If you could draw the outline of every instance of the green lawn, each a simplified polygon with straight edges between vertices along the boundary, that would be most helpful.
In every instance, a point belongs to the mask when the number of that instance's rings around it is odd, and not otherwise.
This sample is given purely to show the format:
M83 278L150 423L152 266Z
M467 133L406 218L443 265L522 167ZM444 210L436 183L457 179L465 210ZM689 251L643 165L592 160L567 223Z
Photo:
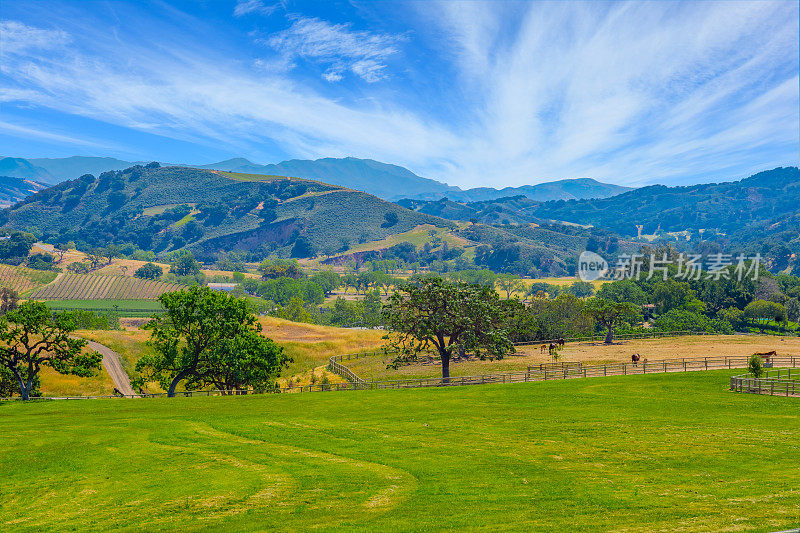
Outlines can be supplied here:
M731 372L719 371L473 387L162 400L106 400L0 404L0 473L0 529L19 531L60 530L309 530L438 530L459 528L488 530L591 531L604 530L659 531L782 530L800 524L800 404L798 399L737 394L726 391Z
M156 312L162 311L163 307L158 300L151 299L125 300L108 299L104 300L48 300L43 302L52 309L59 310L73 310L77 309L103 312L116 309L120 316L133 317L147 317Z

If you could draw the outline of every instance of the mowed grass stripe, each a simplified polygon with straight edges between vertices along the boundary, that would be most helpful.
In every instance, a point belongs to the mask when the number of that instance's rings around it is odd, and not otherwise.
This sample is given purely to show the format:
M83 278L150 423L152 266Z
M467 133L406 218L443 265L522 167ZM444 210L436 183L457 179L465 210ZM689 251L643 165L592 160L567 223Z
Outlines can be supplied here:
M4 478L0 523L15 530L80 529L210 530L243 531L276 529L369 530L435 530L456 529L568 531L626 530L641 531L762 531L788 529L800 521L800 490L797 472L800 441L800 416L796 399L733 394L727 391L729 370L494 386L166 400L108 400L0 405L0 437L5 447L0 462Z

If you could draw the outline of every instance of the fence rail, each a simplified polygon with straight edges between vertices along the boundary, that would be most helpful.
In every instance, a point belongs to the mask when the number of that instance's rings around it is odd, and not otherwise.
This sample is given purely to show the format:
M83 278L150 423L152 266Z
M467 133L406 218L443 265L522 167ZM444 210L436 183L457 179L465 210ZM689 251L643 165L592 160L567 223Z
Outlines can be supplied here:
M349 360L388 354L392 352L376 351L333 356L329 360L328 369L351 380L345 383L321 383L304 386L277 388L262 390L227 390L181 391L175 393L178 397L243 395L254 394L277 394L311 392L416 388L471 385L495 383L512 383L583 378L742 368L747 368L749 356L686 358L645 361L637 363L618 363L598 365L587 365L577 362L545 363L536 367L531 366L525 371L444 378L424 378L400 380L367 381L359 377L339 361ZM784 369L769 369L765 378L754 378L751 374L731 377L731 390L746 392L774 393L783 391L785 395L800 394L800 372L790 370L800 367L800 356L788 355L773 355L766 361L768 367L784 367ZM131 395L110 395L70 397L45 397L40 400L66 399L135 398L150 398L167 397L165 392ZM0 401L20 399L12 397L0 399Z
M710 357L652 361L637 363L626 363L595 365L582 365L577 372L575 367L566 366L562 369L534 369L526 371L445 378L426 378L399 380L350 382L334 384L317 384L298 387L277 388L257 391L251 390L233 390L185 391L175 392L178 397L243 395L252 394L275 394L356 390L373 390L459 386L498 383L513 383L613 376L652 374L722 369L746 368L750 356L737 357ZM771 356L771 365L789 368L800 368L800 356L779 356ZM165 397L167 393L153 394L77 397L42 398L43 400L64 399L120 398L152 398ZM367 354L350 354L353 359ZM19 398L1 398L0 400L15 400ZM755 380L744 376L736 376L745 379ZM800 392L800 385L795 389L789 389ZM776 381L790 381L781 379Z
M731 377L730 388L732 391L745 393L793 396L800 396L800 372L796 371L792 372L792 368L785 368L766 371L763 377L757 378L752 374L747 374Z
M346 354L334 356L329 359L328 370L351 382L366 383L367 381L357 375L340 361L383 355L387 355L394 352L376 351L367 352ZM672 331L666 332L655 331L642 333L615 335L615 339L624 340L704 335L718 335L720 334L697 331ZM572 337L561 339L551 339L514 343L514 347L548 345L552 343L565 342L583 342L604 340L606 335L594 335L590 336ZM571 365L580 364L571 361ZM536 367L529 367L530 372Z

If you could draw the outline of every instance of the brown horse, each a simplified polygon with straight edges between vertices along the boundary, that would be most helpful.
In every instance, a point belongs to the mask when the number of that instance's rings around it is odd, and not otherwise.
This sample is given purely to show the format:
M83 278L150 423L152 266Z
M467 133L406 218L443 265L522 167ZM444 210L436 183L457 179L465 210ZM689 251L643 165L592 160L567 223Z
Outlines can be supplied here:
M638 353L632 355L631 358L633 365L633 366L637 366L638 363L640 359L640 357Z
M772 351L760 353L755 353L752 355L763 356L773 356L777 355L776 349Z
M557 342L559 346L559 347L563 348L565 344L565 339L563 338L559 338Z
M549 346L549 354L553 356L557 348L557 345L551 342Z
M547 346L546 344L542 344L540 348L540 353L543 354L547 348Z

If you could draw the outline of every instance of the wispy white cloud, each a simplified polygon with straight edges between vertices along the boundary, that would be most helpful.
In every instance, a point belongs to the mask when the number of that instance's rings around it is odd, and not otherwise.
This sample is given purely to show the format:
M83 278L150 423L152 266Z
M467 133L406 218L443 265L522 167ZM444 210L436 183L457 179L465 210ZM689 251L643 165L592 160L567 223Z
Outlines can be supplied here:
M270 4L266 4L261 0L238 0L234 8L234 15L238 17L250 14L269 15L271 14L279 7L279 3Z
M235 63L226 63L206 50L175 50L171 53L127 44L125 56L89 56L73 47L60 54L20 54L0 65L0 72L27 88L24 92L9 91L5 96L12 101L35 105L172 138L239 152L262 143L266 137L297 157L314 157L322 155L374 157L394 161L401 145L412 152L446 152L456 140L447 129L424 120L405 110L385 106L378 110L368 102L361 106L349 105L318 95L281 77L245 69ZM93 36L95 50L101 51L107 43Z
M399 34L355 29L351 24L333 24L317 18L295 16L287 29L263 37L262 42L279 53L256 60L230 57L211 44L174 35L168 46L156 46L110 33L91 34L91 43L78 47L82 29L67 33L5 20L0 28L10 28L10 48L3 34L2 86L0 101L31 105L262 159L259 147L268 142L290 157L359 156L405 165L421 174L462 186L513 185L582 176L629 184L678 181L719 171L721 180L779 164L797 164L799 109L797 4L784 2L620 3L575 3L428 2L412 4L425 11L418 25ZM402 69L416 69L417 76L436 83L409 88L394 72L402 51ZM307 62L330 84L304 84L297 81ZM359 93L351 98L341 80L348 76L382 84L359 84ZM442 101L452 112L436 109Z
M350 24L333 24L317 18L301 17L294 17L291 26L285 30L275 33L260 41L277 51L285 57L300 57L328 66L323 78L332 82L343 80L343 72L349 71L364 80L371 83L386 78L387 58L400 52L398 44L405 39L401 36L353 30Z
M43 130L35 128L27 127L3 121L0 121L0 132L12 134L16 136L37 139L62 144L74 146L80 146L94 149L113 150L119 150L123 148L117 144L112 142L93 140L55 132L51 130Z
M701 164L732 159L762 143L764 134L785 153L797 150L798 86L787 85L783 101L772 103L771 112L758 111L745 104L797 74L797 7L786 3L748 2L683 4L630 2L618 4L594 3L531 4L510 23L509 14L489 3L444 3L439 5L439 16L430 18L447 36L442 48L455 55L463 86L475 99L470 109L470 150L464 150L448 169L477 184L487 175L499 174L518 184L550 178L587 175L618 182L639 183L702 174ZM684 152L690 146L704 156L696 159ZM645 152L648 164L631 164Z
M17 54L35 50L50 50L60 48L69 42L70 38L66 32L59 30L52 30L34 27L14 20L2 20L0 24L0 54Z

